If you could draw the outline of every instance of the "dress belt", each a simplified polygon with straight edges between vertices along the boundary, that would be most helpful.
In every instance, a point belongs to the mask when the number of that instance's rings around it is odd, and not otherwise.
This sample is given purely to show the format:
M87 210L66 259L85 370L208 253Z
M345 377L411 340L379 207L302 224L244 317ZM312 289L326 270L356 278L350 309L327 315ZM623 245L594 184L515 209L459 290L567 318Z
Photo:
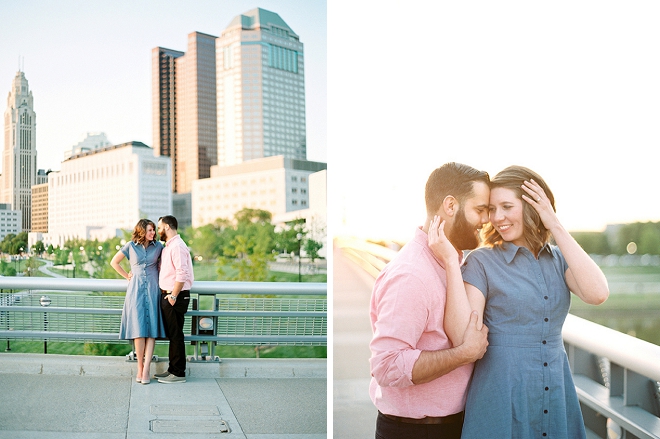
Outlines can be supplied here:
M412 418L402 417L381 413L385 417L391 420L398 422L413 424L450 424L459 422L463 422L464 416L464 411L458 413L442 417L436 417Z

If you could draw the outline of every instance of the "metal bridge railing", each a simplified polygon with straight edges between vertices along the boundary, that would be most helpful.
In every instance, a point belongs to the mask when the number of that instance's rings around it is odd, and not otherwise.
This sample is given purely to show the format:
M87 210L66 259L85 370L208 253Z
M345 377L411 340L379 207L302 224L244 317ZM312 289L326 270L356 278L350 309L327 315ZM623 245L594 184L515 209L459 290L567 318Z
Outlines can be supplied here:
M294 345L327 346L327 285L322 283L224 282L196 281L191 290L192 305L186 316L184 330L186 340L195 346L195 360L215 359L214 345ZM122 280L0 277L0 339L11 340L20 339L101 342L119 341L119 329L124 297L100 294L104 292L126 292L127 281Z
M660 346L636 338L569 314L563 328L563 337L582 409L585 425L591 432L602 438L621 438L625 439L640 438L660 438Z
M617 439L660 439L660 346L650 343L569 314L563 328L563 338L581 406L585 423L590 438ZM336 244L354 261L375 277L385 264L391 260L396 252L375 244L357 240L337 240Z

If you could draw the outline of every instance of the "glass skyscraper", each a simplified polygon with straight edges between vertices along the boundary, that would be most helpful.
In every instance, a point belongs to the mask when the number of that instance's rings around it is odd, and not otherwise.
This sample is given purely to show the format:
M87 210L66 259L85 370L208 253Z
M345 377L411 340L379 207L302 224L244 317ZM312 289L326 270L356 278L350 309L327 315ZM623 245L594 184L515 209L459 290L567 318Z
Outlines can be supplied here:
M216 115L216 84L215 47L216 37L198 32L193 32L188 35L188 52L182 52L160 47L152 49L153 143L155 154L172 157L172 191L178 193L190 193L192 180L209 177L211 166L217 164Z
M216 41L218 162L219 166L229 166L253 159L279 155L293 159L306 160L306 135L303 45L296 34L277 14L260 8L256 8L234 18Z
M277 14L258 7L234 18L219 37L195 32L188 35L188 51L184 52L158 47L152 50L153 146L156 154L172 157L172 192L183 193L191 192L191 181L209 177L212 165L230 166L254 159L280 155L290 159L306 160L306 134L303 45L296 34Z

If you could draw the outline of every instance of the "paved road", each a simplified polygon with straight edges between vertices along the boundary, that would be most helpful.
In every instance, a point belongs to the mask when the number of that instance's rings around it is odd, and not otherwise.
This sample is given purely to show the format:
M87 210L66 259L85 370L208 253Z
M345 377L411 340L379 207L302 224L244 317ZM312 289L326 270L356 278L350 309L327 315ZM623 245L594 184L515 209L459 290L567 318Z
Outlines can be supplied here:
M333 437L337 439L373 439L377 412L368 395L370 373L368 360L370 356L369 344L372 334L369 318L369 304L374 278L349 260L336 246L333 255L333 338L333 363Z
M220 363L188 363L188 382L180 384L161 384L153 381L147 385L135 383L136 362L125 362L124 357L103 357L0 353L0 387L2 394L0 405L0 438L15 439L150 439L166 438L189 439L224 438L247 439L321 439L327 437L326 361L314 359L227 359ZM152 366L152 373L163 371L168 363L160 362ZM226 426L230 432L220 433Z

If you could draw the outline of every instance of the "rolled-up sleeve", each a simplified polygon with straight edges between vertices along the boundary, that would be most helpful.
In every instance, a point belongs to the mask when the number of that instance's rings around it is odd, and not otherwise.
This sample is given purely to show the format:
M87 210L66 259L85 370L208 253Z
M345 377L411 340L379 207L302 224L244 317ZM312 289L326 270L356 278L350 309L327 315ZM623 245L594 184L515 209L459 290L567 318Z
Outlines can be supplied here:
M419 291L424 288L423 282L413 277L399 275L376 284L371 303L371 317L374 336L370 344L371 353L370 364L372 375L380 387L406 387L414 385L412 381L412 370L422 351L417 345L426 325L429 316L425 304L421 303Z

